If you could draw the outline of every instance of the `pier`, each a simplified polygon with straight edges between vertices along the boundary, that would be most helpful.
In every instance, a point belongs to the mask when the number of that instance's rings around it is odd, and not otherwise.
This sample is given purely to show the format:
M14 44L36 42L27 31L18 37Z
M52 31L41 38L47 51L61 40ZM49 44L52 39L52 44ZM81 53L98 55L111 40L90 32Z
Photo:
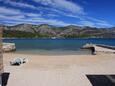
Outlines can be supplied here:
M93 47L94 48L96 53L102 52L103 53L114 53L115 55L115 46L112 46L100 44L87 44L85 45L81 48L86 49L91 49Z

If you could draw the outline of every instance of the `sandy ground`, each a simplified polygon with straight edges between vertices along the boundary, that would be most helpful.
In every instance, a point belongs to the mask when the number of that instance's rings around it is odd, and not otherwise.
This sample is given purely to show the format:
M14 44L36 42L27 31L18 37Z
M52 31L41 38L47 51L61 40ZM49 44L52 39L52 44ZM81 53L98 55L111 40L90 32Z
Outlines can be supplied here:
M115 54L108 54L90 55L64 55L54 56L56 55L51 56L45 55L40 55L22 54L6 53L8 54L4 54L4 67L5 65L4 71L10 73L8 81L7 86L92 86L88 79L87 79L86 75L105 74L115 74ZM20 65L22 66L11 66L9 65L9 61L16 57L26 57L28 60L29 61L25 64Z

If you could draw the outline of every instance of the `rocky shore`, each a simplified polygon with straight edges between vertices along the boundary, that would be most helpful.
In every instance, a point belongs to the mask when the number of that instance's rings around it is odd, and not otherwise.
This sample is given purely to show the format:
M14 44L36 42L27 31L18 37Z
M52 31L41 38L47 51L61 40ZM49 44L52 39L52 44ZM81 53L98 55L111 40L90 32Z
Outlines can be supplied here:
M16 49L15 43L3 43L3 47L1 48L3 48L3 52L9 52L17 50Z

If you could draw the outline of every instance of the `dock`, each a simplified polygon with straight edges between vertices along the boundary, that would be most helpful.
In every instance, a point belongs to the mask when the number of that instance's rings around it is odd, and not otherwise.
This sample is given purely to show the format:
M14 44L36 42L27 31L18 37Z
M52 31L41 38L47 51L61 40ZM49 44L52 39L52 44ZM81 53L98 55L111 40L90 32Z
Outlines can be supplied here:
M86 49L91 49L93 47L94 48L96 53L102 52L103 53L114 53L115 55L115 46L112 46L100 44L87 44L85 45L81 48Z

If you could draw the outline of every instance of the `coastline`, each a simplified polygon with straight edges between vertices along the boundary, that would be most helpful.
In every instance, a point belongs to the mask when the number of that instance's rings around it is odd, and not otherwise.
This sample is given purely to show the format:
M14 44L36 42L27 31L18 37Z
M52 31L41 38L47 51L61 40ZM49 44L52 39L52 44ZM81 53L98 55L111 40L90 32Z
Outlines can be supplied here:
M32 50L28 51L30 50L26 51L27 50L23 51L25 50L20 50L12 52L8 52L10 53L14 54L12 53L17 54L22 54L35 55L39 55L50 56L54 56L67 55L91 55L91 50L89 49L79 49L75 51L76 50L64 50L66 51L62 50L58 49L60 50Z
M115 39L115 38L110 38L102 37L104 38L98 37L77 37L73 38L65 37L66 38L62 37L61 38L59 37L55 38L51 37L38 37L40 38L32 37L34 38L28 37L20 37L22 38L16 37L10 37L12 38L8 37L4 37L1 39L54 39L52 40L57 39Z
M115 60L115 54L105 54L101 53L97 55L58 55L51 55L53 56L45 55L41 55L25 54L7 53L5 53L4 56L4 60L5 72L9 72L10 74L10 76L8 82L8 86L34 86L38 85L43 86L75 86L76 84L79 86L92 86L88 79L86 77L87 74L91 74L95 75L102 74L115 74L115 68L114 70ZM10 66L9 63L13 58L17 58L15 57L24 57L28 59L28 62L19 66Z

